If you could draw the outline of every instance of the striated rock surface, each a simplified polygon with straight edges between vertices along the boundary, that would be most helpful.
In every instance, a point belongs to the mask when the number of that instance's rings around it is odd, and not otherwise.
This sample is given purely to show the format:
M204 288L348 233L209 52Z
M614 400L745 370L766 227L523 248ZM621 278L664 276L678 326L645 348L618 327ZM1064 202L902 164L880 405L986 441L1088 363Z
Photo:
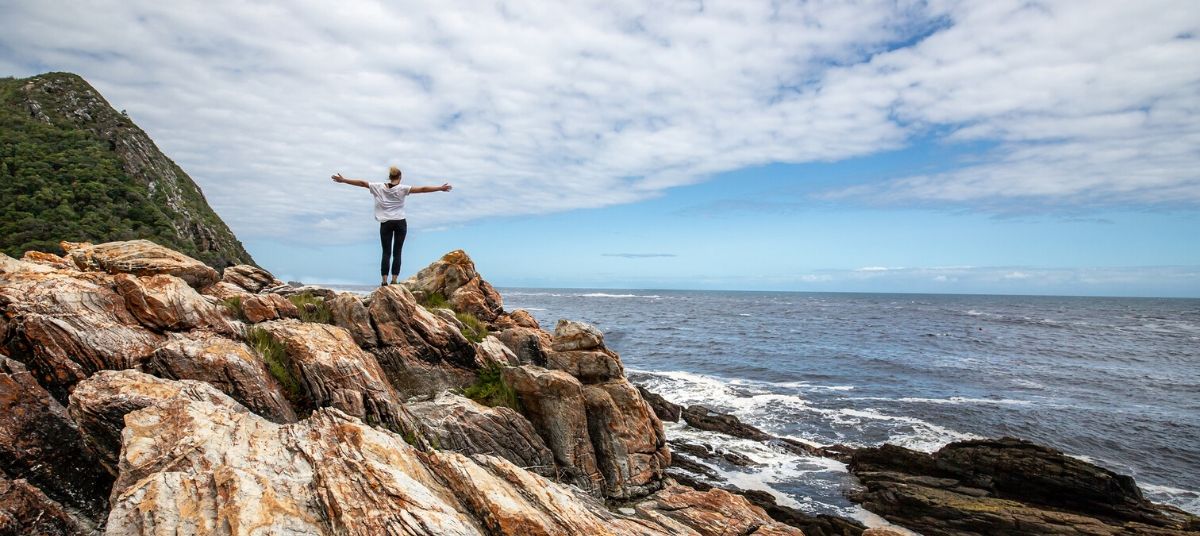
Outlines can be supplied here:
M601 347L597 349L550 352L547 356L547 368L562 370L575 377L584 383L595 383L624 378L624 371L623 366L617 354L606 348Z
M408 404L407 408L420 422L424 434L436 449L451 450L467 454L487 454L501 457L521 467L545 476L553 477L555 473L553 454L529 422L519 413L507 407L487 407L461 396L449 393L443 393L433 400Z
M143 276L162 274L173 275L185 281L194 288L202 288L217 282L219 278L215 270L195 259L147 240L130 240L132 241L109 242L95 245L62 243L62 247L80 270L103 271L111 273L126 273Z
M255 266L245 264L226 267L223 271L221 281L238 287L250 293L257 293L266 288L278 286L284 283L273 276L270 272Z
M626 498L645 495L659 488L665 471L670 464L670 454L661 422L631 384L623 379L583 387L589 436L595 452L598 468L604 478L605 496L613 498Z
M602 333L595 327L585 323L560 319L555 328L552 346L553 350L558 351L587 350L598 349L604 346Z
M463 250L455 250L421 270L403 283L409 290L422 296L439 294L446 298L456 311L467 312L488 323L496 321L503 312L503 304L499 293L488 283L481 278L469 256Z
M112 480L85 448L79 430L68 416L67 412L21 365L0 356L4 372L0 372L0 476L16 479L24 479L36 486L53 501L78 511L94 525L101 520L106 509L108 490Z
M1200 517L1144 500L1132 479L1068 456L1058 451L1013 438L956 442L931 455L889 445L855 451L849 467L864 486L849 497L891 521L930 536L957 534L987 534L1006 535L1029 534L1183 534L1200 530Z
M522 327L518 326L504 329L495 334L496 338L512 351L516 356L520 364L530 364L544 367L548 365L552 342L552 338L548 333L536 328Z
M488 335L485 339L476 346L477 353L476 358L477 367L496 366L519 366L521 363L519 358L502 342L496 337L492 335Z
M60 401L65 401L69 386L99 370L134 368L139 366L161 342L162 337L143 327L126 308L124 298L115 291L111 276L104 274L83 274L71 271L57 271L47 267L8 259L1 267L6 270L0 274L0 305L6 318L7 348L9 355L25 363Z
M124 418L127 414L152 405L158 402L178 398L208 402L229 407L232 411L245 412L245 408L208 384L196 381L174 381L162 379L132 370L117 371L101 371L77 385L70 398L69 412L71 417L79 426L81 434L88 448L112 475L117 476L117 463L121 445L121 433L125 426Z
M519 367L508 368L503 371L503 379L516 393L524 413L552 451L561 473L560 478L593 493L600 494L604 491L603 478L599 471L588 428L587 406L584 397L582 384L572 376L562 371L554 371L527 365Z
M373 291L368 313L376 328L380 345L391 347L404 356L433 363L445 362L462 368L472 368L475 363L475 349L456 327L437 317L419 305L409 290L399 285L390 285Z
M256 323L280 319L296 318L300 315L297 307L285 297L277 294L260 294L254 295L242 296L240 302L243 316L247 322Z
M361 348L371 348L377 345L377 338L367 310L358 296L350 293L340 293L333 298L326 300L326 304L329 309L332 323L347 330Z
M114 280L118 291L124 299L126 307L144 326L157 331L182 331L194 329L207 329L230 334L234 332L234 328L227 317L225 309L211 302L178 277L163 274L141 277L123 273L115 275Z
M801 534L771 521L763 512L737 497L717 491L702 493L676 486L635 506L636 516L615 515L594 499L523 470L503 458L479 454L469 456L449 451L419 452L395 434L370 427L332 408L317 410L308 420L283 426L212 403L173 398L127 415L119 478L114 487L107 533L124 535L193 533L474 535L491 534L551 535L578 534L649 535Z
M207 332L197 332L170 334L166 342L156 350L146 365L146 369L162 377L171 379L204 381L225 393L256 413L276 422L294 422L297 417L287 398L287 394L278 381L271 375L258 355L244 343Z

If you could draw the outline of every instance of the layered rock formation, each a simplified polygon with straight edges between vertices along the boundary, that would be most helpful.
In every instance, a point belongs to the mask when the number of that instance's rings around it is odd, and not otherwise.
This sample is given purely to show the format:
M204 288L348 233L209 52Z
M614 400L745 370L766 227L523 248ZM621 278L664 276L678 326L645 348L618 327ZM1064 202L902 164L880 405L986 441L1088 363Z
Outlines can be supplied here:
M1121 475L1051 449L1013 438L953 443L930 455L890 445L854 452L849 468L864 485L850 498L892 521L930 535L1023 535L1046 534L1112 535L1119 534L1176 535L1200 532L1200 517L1145 500L1131 477Z
M499 296L476 272L466 253L453 252L422 272L433 284L418 292L444 292L458 311L483 317L495 331L477 344L466 338L455 315L427 311L405 286L384 287L366 297L284 285L268 273L250 266L227 267L223 275L181 254L145 241L62 245L68 256L31 253L19 260L0 255L0 347L6 355L0 361L0 531L57 534L274 533L321 534L800 534L742 498L720 490L699 491L675 485L664 476L671 457L661 423L637 389L625 379L619 356L603 345L603 336L589 326L564 321L549 335L526 312L505 312ZM467 392L510 392L512 407L488 407L454 392L469 385ZM329 324L300 320L322 311ZM623 500L621 512L608 509L604 500Z

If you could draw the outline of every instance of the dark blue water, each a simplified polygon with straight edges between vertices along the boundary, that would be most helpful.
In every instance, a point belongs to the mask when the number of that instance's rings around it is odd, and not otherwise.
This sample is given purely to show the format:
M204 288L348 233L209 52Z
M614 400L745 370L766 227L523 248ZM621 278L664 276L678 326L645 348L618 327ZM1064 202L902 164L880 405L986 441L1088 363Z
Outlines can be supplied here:
M877 445L886 441L929 452L955 440L984 436L1014 436L1042 443L1135 477L1150 498L1200 512L1200 300L1001 296L665 291L501 289L507 309L526 308L550 331L559 317L585 321L605 331L607 344L620 353L632 378L680 404L703 403L731 412L771 433L821 444ZM812 511L859 515L840 495L848 481L840 464L826 460L798 458L750 442L731 440L673 424L668 434L742 451L762 465L751 469L716 467L731 483L770 491L786 503Z

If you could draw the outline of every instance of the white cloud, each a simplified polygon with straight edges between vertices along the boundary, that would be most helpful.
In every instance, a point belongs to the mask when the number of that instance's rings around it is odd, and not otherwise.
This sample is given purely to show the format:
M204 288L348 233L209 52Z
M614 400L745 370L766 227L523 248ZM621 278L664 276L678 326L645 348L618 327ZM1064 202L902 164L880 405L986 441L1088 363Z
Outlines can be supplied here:
M840 190L829 196L888 202L990 203L1015 198L1041 203L1200 203L1200 72L1193 59L1200 56L1200 12L1188 2L929 2L683 3L647 6L637 2L507 3L336 3L155 2L141 1L66 3L51 1L7 4L0 40L0 65L22 76L48 69L79 72L132 117L201 184L211 202L241 237L267 236L314 243L344 240L347 227L371 220L366 192L332 184L326 177L337 170L356 177L381 178L388 164L400 164L411 182L454 182L455 193L422 195L410 205L415 220L432 227L489 216L550 212L631 202L725 171L770 162L831 161L903 147L918 136L950 131L947 140L996 143L989 153L948 171Z

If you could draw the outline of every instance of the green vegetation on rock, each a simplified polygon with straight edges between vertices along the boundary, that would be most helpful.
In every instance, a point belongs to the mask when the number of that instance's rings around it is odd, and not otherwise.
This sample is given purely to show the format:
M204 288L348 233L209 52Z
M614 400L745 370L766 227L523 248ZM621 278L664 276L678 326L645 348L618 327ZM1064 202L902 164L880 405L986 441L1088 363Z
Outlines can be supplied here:
M236 318L245 321L245 315L240 295L223 299L221 304Z
M452 307L444 296L438 292L434 292L426 295L419 303L428 310L443 308L447 308L452 309Z
M488 333L487 326L475 316L469 313L459 312L455 316L463 325L462 334L469 340L475 343L480 343L487 337Z
M301 293L288 296L289 301L297 307L300 319L305 322L310 322L330 324L332 316L330 311L323 297L315 296L307 291Z
M477 380L474 384L463 389L463 395L487 406L504 406L519 411L519 407L516 392L503 379L503 366L492 363L480 370Z
M0 78L0 251L16 257L29 250L63 253L58 244L61 240L100 242L146 238L219 268L235 264L253 264L251 257L208 204L196 184L149 139L125 114L115 111L84 79L70 73L51 73L23 79Z
M299 407L303 396L301 383L293 369L291 361L287 354L285 346L264 329L259 327L251 327L245 331L245 341L261 357L269 372L282 386L287 397L294 406Z

